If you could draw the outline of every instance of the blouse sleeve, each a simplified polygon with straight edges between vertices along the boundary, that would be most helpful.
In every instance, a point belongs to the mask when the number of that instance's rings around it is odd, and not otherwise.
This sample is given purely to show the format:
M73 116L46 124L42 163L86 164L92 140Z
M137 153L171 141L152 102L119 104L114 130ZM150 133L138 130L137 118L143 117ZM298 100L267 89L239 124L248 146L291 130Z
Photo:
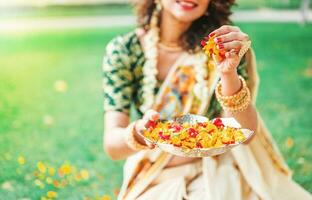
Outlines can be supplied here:
M119 36L110 41L106 48L106 55L103 62L103 79L104 101L104 112L111 111L118 111L129 115L130 109L133 90L132 86L134 77L131 71L131 66L129 54L129 50L126 48L123 37Z

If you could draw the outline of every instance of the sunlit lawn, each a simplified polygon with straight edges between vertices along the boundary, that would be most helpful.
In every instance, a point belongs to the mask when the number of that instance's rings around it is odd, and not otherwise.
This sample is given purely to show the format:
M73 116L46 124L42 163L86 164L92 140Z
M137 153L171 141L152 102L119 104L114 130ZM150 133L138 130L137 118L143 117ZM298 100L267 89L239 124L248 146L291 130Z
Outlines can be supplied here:
M12 200L25 198L36 199L46 195L47 191L56 191L59 199L82 199L86 197L94 199L108 195L114 198L122 179L122 162L114 162L109 160L102 149L102 134L103 130L101 82L101 63L106 43L115 35L130 30L130 28L81 30L46 32L10 33L0 33L0 170L0 199ZM289 164L294 171L294 178L312 193L312 150L311 143L312 125L311 121L312 83L312 25L303 26L292 24L242 24L242 29L249 33L253 40L253 45L258 57L258 65L261 78L261 84L258 101L258 107L279 145ZM61 168L63 175L58 172L49 174L49 166L57 169ZM36 166L40 160L43 164ZM26 158L24 165L22 157ZM55 184L55 180L61 184Z
M110 15L128 15L133 14L133 10L130 4L120 4L116 4L90 5L75 5L69 6L58 4L60 5L52 5L33 7L9 7L11 8L4 7L0 7L0 19L3 18L7 19L12 18L19 18L26 17L30 18L47 17L70 16L87 16ZM236 0L236 5L232 7L236 10L251 9L299 9L301 4L301 0L252 0L254 1L246 0ZM312 4L310 2L310 8L312 8Z

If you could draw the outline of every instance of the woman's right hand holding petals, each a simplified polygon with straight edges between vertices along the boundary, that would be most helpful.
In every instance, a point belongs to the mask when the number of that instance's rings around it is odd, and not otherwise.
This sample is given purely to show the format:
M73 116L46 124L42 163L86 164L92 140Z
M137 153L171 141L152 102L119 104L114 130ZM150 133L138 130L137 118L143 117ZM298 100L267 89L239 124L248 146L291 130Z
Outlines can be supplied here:
M145 145L151 149L152 149L156 146L149 142L150 141L145 140L143 134L145 130L149 127L150 127L151 123L153 123L159 119L159 113L154 110L149 110L144 114L143 118L136 121L134 127L134 136L137 141L142 144Z

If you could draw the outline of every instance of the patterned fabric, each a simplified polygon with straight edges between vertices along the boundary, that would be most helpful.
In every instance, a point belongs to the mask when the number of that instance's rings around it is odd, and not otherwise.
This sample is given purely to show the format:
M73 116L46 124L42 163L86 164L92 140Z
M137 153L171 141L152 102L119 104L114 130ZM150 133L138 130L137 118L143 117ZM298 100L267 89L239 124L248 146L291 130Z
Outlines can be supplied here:
M142 113L139 108L143 101L142 96L143 73L142 68L145 61L144 53L140 44L139 39L134 31L122 36L118 36L108 43L106 50L106 56L104 57L103 68L104 107L104 111L117 111L129 114L132 103L139 114L142 117ZM221 111L221 107L213 95L207 115L208 118L212 118L218 116ZM238 68L238 73L247 79L246 63L244 58ZM154 94L158 92L161 82L158 82L157 88L155 89Z

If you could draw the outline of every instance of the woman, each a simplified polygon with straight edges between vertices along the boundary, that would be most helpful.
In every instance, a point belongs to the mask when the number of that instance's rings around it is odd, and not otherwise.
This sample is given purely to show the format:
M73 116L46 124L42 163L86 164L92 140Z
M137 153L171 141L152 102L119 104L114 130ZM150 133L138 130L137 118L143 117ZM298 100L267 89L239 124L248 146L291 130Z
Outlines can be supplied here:
M124 180L118 199L156 200L161 199L168 200L191 199L195 200L208 199L218 200L261 199L311 199L308 193L290 179L290 171L274 145L254 106L258 81L253 53L250 49L244 57L240 56L244 47L249 41L249 37L237 27L231 25L229 18L230 8L235 0L163 0L159 1L147 0L137 2L139 26L136 30L125 35L117 37L108 44L103 66L104 74L104 92L105 126L104 147L109 156L115 160L127 158L124 168ZM174 156L161 151L145 141L141 135L147 125L159 118L167 118L186 113L194 113L213 118L220 116L233 117L245 127L256 131L256 135L249 144L238 147L229 152L215 157L201 158L187 158ZM209 59L203 53L199 45L201 39L208 35L214 39L220 52L224 55L224 59ZM129 115L131 104L141 117L131 124ZM225 98L237 103L232 107L225 103ZM243 92L250 94L237 99Z

